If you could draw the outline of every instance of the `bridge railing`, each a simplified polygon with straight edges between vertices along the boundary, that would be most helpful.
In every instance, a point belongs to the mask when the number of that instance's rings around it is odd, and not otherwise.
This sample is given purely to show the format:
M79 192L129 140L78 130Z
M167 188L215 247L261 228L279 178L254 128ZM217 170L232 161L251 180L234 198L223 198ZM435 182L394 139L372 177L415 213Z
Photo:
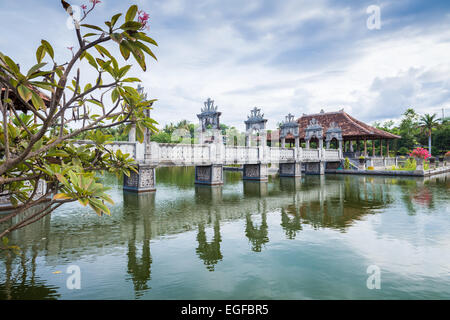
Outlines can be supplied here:
M331 161L340 161L342 156L340 150L334 149L313 149L291 148L268 147L256 146L251 147L239 146L226 146L222 144L213 143L209 144L186 144L164 143L151 142L146 145L138 142L114 141L107 145L107 148L115 152L119 149L124 153L128 153L139 162L144 161L163 166L176 166L206 164L210 164L214 163L223 164L268 163L299 161L304 162ZM92 141L84 140L74 141L74 145L92 144Z
M137 142L119 141L110 141L106 146L107 149L115 153L116 151L120 149L122 153L127 154L129 154L132 158L137 159L144 159L144 155L143 146L136 143ZM90 144L94 144L93 141L87 140L77 140L71 142L76 146L86 145Z
M336 149L325 149L324 154L325 152L324 157L326 161L339 161L340 159L340 150Z

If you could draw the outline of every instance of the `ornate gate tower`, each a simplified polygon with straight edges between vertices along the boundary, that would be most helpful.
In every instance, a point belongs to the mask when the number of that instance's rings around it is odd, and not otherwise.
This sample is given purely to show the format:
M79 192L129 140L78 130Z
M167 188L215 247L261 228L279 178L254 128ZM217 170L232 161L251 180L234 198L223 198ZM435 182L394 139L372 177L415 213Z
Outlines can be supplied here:
M268 119L264 119L264 114L261 114L261 109L256 107L251 110L251 114L245 122L246 128L246 141L245 139L246 146L250 146L250 137L255 131L259 136L260 146L266 146L267 142L266 125Z
M199 126L198 130L199 136L199 142L200 144L213 142L217 143L221 142L220 127L220 119L221 112L217 111L218 105L214 106L214 100L211 100L209 97L204 103L204 108L201 109L201 113L197 115L199 122Z

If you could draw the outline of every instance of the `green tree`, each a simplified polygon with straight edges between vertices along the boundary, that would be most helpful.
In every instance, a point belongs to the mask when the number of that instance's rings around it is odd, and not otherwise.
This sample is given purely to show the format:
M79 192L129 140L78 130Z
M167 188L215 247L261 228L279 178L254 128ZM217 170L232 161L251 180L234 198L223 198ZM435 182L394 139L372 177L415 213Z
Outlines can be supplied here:
M12 231L23 227L40 219L67 202L78 201L85 206L89 205L98 215L111 214L105 202L114 203L107 193L108 188L102 185L96 173L106 171L129 175L134 168L134 161L130 156L119 151L113 153L105 147L112 136L105 130L123 124L126 132L135 124L137 140L143 141L145 130L156 131L154 120L148 117L148 112L155 100L145 100L131 84L141 81L127 74L132 64L120 66L118 61L104 45L116 46L126 62L131 55L142 70L146 70L146 54L157 59L147 44L158 45L145 33L148 15L143 15L136 5L131 6L123 17L123 21L119 23L122 14L116 14L102 26L82 23L94 9L99 1L91 1L92 7L85 11L79 21L73 16L71 5L62 0L63 7L72 18L78 43L76 49L72 49L72 57L68 62L58 63L54 49L49 42L43 39L35 54L37 63L28 70L22 71L17 62L0 52L0 108L2 119L0 126L0 192L10 198L11 205L5 208L10 211L0 218L0 222L8 222L10 226L4 230L0 230L0 238ZM84 133L93 143L77 148L70 140ZM81 78L81 69L86 75L85 68L92 68L96 76L91 82ZM48 185L47 191L39 197L37 191L42 180ZM68 131L65 125L78 122L77 129ZM36 206L35 213L24 216L22 212ZM48 91L48 96L41 93L38 88Z
M428 138L428 149L431 154L432 149L431 148L432 139L431 138L433 129L438 126L438 120L440 119L435 118L438 116L435 114L432 115L428 114L424 114L420 119L420 125L423 131L426 135Z

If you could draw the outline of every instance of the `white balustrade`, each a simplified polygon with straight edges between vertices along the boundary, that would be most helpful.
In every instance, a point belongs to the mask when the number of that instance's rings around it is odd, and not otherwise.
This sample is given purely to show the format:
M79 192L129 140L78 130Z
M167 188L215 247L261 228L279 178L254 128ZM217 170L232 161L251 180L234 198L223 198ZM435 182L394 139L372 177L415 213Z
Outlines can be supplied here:
M107 145L107 148L115 152L120 149L123 153L127 153L140 162L144 161L163 166L178 166L189 165L210 164L214 163L223 164L267 163L288 162L292 161L307 162L330 161L340 161L341 157L340 150L334 149L314 149L267 147L226 146L222 144L185 144L163 143L150 142L147 146L138 142L115 141ZM93 142L84 140L85 141L74 141L75 145L89 144Z

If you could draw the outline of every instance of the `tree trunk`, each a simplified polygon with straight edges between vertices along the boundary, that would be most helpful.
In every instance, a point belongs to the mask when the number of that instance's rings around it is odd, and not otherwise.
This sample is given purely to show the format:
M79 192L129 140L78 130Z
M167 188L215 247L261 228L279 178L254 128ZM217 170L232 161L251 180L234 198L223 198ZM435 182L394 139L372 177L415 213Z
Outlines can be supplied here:
M429 150L428 150L431 156L431 133L428 138L428 146Z

